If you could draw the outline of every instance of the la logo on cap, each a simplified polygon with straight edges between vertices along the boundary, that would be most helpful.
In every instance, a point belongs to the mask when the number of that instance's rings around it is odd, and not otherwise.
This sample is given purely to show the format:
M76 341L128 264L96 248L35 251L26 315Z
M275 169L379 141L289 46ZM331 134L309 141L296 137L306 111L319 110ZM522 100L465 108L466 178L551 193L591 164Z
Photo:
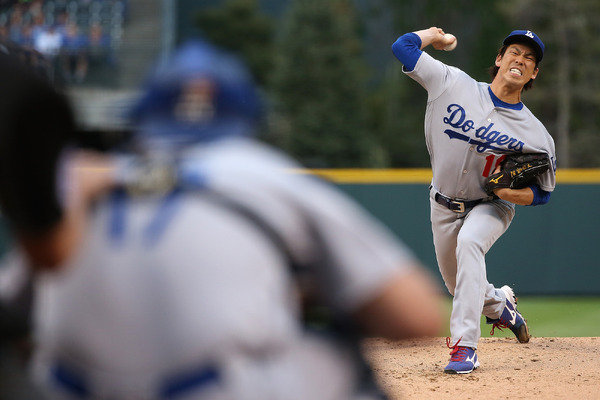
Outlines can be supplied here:
M529 37L533 39L534 39L534 34L530 31L528 30L526 34L524 35Z

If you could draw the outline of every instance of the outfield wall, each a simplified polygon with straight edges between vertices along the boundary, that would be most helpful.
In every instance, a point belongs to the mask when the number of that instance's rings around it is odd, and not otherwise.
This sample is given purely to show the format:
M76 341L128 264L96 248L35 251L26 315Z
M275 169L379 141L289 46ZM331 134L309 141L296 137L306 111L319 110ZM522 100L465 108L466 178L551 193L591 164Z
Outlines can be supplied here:
M517 206L516 216L508 230L491 249L487 257L488 280L497 286L511 284L519 294L538 295L574 294L589 295L600 295L600 263L598 255L600 244L598 233L600 226L600 170L558 170L557 175L557 187L548 204L535 207ZM354 198L388 226L412 248L420 259L440 280L434 253L429 214L428 186L431 178L431 170L314 170L315 173L333 182Z

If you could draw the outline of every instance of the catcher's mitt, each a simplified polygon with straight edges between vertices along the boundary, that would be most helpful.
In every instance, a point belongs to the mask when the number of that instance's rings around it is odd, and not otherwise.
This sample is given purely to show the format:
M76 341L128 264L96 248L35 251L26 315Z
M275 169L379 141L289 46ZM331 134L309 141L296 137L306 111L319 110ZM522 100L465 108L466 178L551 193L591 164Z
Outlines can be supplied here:
M534 182L536 177L547 171L550 167L550 161L547 154L535 153L525 154L518 153L514 154L509 154L501 164L501 171L488 177L484 185L484 189L488 195L493 195L494 188L505 188L518 189L526 187L530 185Z

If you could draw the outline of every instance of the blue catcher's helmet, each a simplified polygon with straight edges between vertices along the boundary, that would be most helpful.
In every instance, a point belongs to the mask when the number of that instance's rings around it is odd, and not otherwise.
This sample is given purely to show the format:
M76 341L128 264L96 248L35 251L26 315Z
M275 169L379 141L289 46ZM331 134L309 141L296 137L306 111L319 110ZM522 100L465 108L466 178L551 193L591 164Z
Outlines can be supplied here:
M192 40L182 46L163 62L159 64L151 74L144 87L142 96L131 110L130 120L135 130L137 139L164 142L185 144L192 142L207 141L227 136L252 134L261 114L260 99L252 78L245 66L238 58L201 40Z

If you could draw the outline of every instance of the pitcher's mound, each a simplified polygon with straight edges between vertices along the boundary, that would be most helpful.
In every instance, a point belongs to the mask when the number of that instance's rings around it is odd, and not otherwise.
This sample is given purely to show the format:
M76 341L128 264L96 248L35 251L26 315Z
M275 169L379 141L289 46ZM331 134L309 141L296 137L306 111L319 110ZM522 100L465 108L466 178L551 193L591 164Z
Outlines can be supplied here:
M444 338L417 339L397 342L374 338L365 340L364 349L378 379L389 395L391 400L406 399L432 400L457 399L491 399L512 398L521 400L532 399L600 399L600 338L595 337L553 338L532 338L528 344L519 344L515 338L480 338L477 354L481 366L470 374L454 375L442 373L450 358Z

